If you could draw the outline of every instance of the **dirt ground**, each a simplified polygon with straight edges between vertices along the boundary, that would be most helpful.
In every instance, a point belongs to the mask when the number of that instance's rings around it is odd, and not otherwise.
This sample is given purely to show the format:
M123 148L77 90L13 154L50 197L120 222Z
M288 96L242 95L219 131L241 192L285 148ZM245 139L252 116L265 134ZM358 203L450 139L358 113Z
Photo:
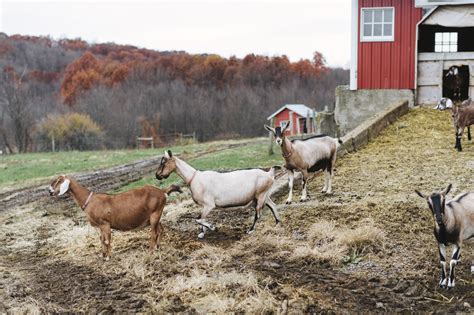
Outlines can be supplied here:
M432 233L433 221L426 203L413 192L415 188L428 192L453 184L451 196L466 190L473 190L474 144L463 141L464 150L461 154L454 150L454 137L449 113L423 108L413 110L390 127L364 149L338 159L332 195L326 196L319 192L323 184L323 176L314 177L309 187L311 201L304 203L297 202L301 186L296 187L294 204L284 206L287 190L276 198L283 223L276 227L269 211L265 210L254 234L245 234L254 213L250 210L238 209L216 210L209 219L218 225L218 230L208 234L204 240L197 240L198 227L194 222L200 212L187 193L168 205L162 220L165 230L160 249L151 255L147 253L149 229L132 232L114 232L112 237L113 257L106 263L99 256L100 247L98 233L88 225L81 210L68 200L42 199L0 211L0 312L35 312L90 311L94 312L141 311L203 313L207 312L298 313L397 312L401 311L447 313L463 312L471 314L474 303L474 285L470 267L474 257L472 241L467 241L461 249L462 263L457 268L456 288L449 291L438 288L439 262L436 244Z

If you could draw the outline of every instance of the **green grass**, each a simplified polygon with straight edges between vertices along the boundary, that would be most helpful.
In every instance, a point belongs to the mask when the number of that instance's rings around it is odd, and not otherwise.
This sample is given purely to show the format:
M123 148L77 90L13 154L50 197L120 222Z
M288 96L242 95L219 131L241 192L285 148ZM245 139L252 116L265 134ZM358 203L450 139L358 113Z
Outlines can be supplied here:
M275 154L268 156L268 147L263 144L250 144L243 147L239 147L217 152L207 155L186 160L190 164L197 169L202 170L228 170L253 167L261 167L263 168L275 165L283 165L283 160L279 148L274 146ZM174 172L168 179L158 182L155 177L154 173L145 177L138 181L129 184L120 188L118 191L124 191L145 185L152 185L163 188L175 183L182 183L182 180Z
M84 171L91 171L123 164L163 154L163 149L101 151L90 151L82 152L74 151L50 153L39 153L8 155L0 156L0 191L6 189L39 183L55 175L63 173L67 174ZM198 168L207 169L222 169L248 167L266 167L276 162L281 164L279 152L271 157L267 156L267 146L264 138L258 139L247 139L212 142L173 147L169 148L176 154L185 153L191 153L210 151L222 148L226 145L252 141L248 146L235 148L224 151L218 151L190 161ZM132 184L128 188L139 186L145 183L156 183L151 174L146 179Z

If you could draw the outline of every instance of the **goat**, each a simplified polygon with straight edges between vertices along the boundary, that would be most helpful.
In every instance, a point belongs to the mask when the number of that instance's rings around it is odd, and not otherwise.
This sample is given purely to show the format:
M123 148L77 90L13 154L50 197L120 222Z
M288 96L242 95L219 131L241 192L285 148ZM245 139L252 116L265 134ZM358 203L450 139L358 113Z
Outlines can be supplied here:
M332 180L334 168L336 160L338 143L343 143L340 139L335 139L325 135L320 135L301 140L295 140L291 141L286 137L285 132L291 124L287 123L283 128L279 127L273 128L269 126L265 125L265 129L273 133L277 145L281 146L282 154L285 160L289 181L289 195L286 204L292 203L293 193L294 171L300 171L303 177L302 181L303 185L302 195L300 199L301 203L308 199L307 189L307 185L309 173L314 173L320 171L325 171L325 184L321 192L329 194L332 193Z
M101 234L102 254L105 260L109 260L111 253L111 229L126 231L142 228L151 224L151 235L149 248L150 252L157 249L163 228L160 222L159 222L166 202L167 196L173 192L181 192L180 187L173 185L166 189L162 190L152 186L146 186L114 195L99 193L94 193L81 185L73 179L65 175L61 175L52 182L49 188L49 192L50 196L61 196L68 192L86 214L88 220L91 225L99 228Z
M452 109L453 105L453 103L451 99L445 97L441 98L437 105L433 108L442 111L446 109Z
M205 220L212 210L217 208L237 207L255 205L255 215L253 223L251 227L246 233L251 234L255 229L257 221L260 217L260 211L265 205L269 206L277 225L280 221L275 204L270 198L270 190L274 182L275 169L279 167L272 167L268 172L260 169L253 169L239 170L227 172L207 171L199 171L184 161L172 155L172 151L168 150L163 157L155 175L158 181L168 177L172 172L176 172L185 182L190 188L193 200L199 205L203 207L200 219L195 220L203 228L197 237L203 239L208 229L213 231L217 228Z
M453 99L459 101L461 100L461 88L464 82L464 81L463 77L459 74L459 67L457 66L451 66L448 70L445 76L446 78L445 83L446 87L453 91Z
M456 139L455 147L458 151L462 151L461 141L465 128L468 127L468 140L471 140L470 125L474 124L474 103L469 99L464 101L461 105L455 104L452 109L452 113L453 123L455 129L455 133Z
M460 194L450 201L446 202L446 196L449 192L452 186L450 183L442 192L435 192L430 195L426 195L415 189L415 191L418 195L426 200L434 218L434 234L438 244L441 267L441 279L439 283L440 287L454 288L455 284L455 276L454 271L455 267L460 261L460 249L463 241L467 240L474 237L474 193L470 192ZM454 245L452 257L449 265L450 267L449 274L446 273L446 247L450 244Z

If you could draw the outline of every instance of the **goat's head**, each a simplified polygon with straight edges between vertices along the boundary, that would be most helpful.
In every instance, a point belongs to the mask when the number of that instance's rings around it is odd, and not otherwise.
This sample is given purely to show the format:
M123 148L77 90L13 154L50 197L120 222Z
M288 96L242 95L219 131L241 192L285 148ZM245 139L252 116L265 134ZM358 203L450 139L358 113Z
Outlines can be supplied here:
M60 196L64 194L69 191L70 180L67 176L63 175L60 175L60 176L54 179L51 183L48 190L51 197L52 196Z
M442 191L434 192L430 195L426 195L416 189L415 191L418 195L426 200L434 218L438 225L439 226L443 225L443 218L445 210L445 204L446 196L451 189L452 185L450 184Z
M283 141L285 137L285 133L289 127L290 126L290 122L287 122L285 126L283 128L279 127L273 128L267 125L264 125L264 128L269 131L272 132L275 138L275 141L280 147L283 143Z
M176 168L176 161L174 157L173 158L172 153L170 150L166 151L165 152L165 153L161 160L160 164L157 171L155 175L158 180L161 180L169 177L169 176Z
M446 77L451 76L458 76L459 72L459 68L456 66L451 66L448 70L447 74L446 72Z

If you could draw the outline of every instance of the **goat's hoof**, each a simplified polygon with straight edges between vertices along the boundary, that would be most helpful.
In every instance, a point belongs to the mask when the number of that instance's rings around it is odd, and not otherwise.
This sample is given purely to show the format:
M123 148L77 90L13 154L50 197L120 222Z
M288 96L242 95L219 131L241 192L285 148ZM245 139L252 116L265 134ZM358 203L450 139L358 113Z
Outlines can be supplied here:
M291 200L287 200L286 203L288 205L289 205L293 202Z
M109 261L110 260L110 256L106 256L104 259L105 261Z
M249 234L252 234L255 230L256 229L251 229L252 230L249 230L245 233Z
M326 193L327 191L327 189L323 188L323 190L322 188L320 192L322 193Z
M206 233L202 232L198 234L198 238L201 239L203 239L205 235L205 234Z
M301 197L300 202L305 202L310 198L302 198Z
M280 219L279 221L278 219L275 224L275 226L279 226L281 223Z
M208 228L212 231L216 231L217 229L217 227L213 225L212 225Z

